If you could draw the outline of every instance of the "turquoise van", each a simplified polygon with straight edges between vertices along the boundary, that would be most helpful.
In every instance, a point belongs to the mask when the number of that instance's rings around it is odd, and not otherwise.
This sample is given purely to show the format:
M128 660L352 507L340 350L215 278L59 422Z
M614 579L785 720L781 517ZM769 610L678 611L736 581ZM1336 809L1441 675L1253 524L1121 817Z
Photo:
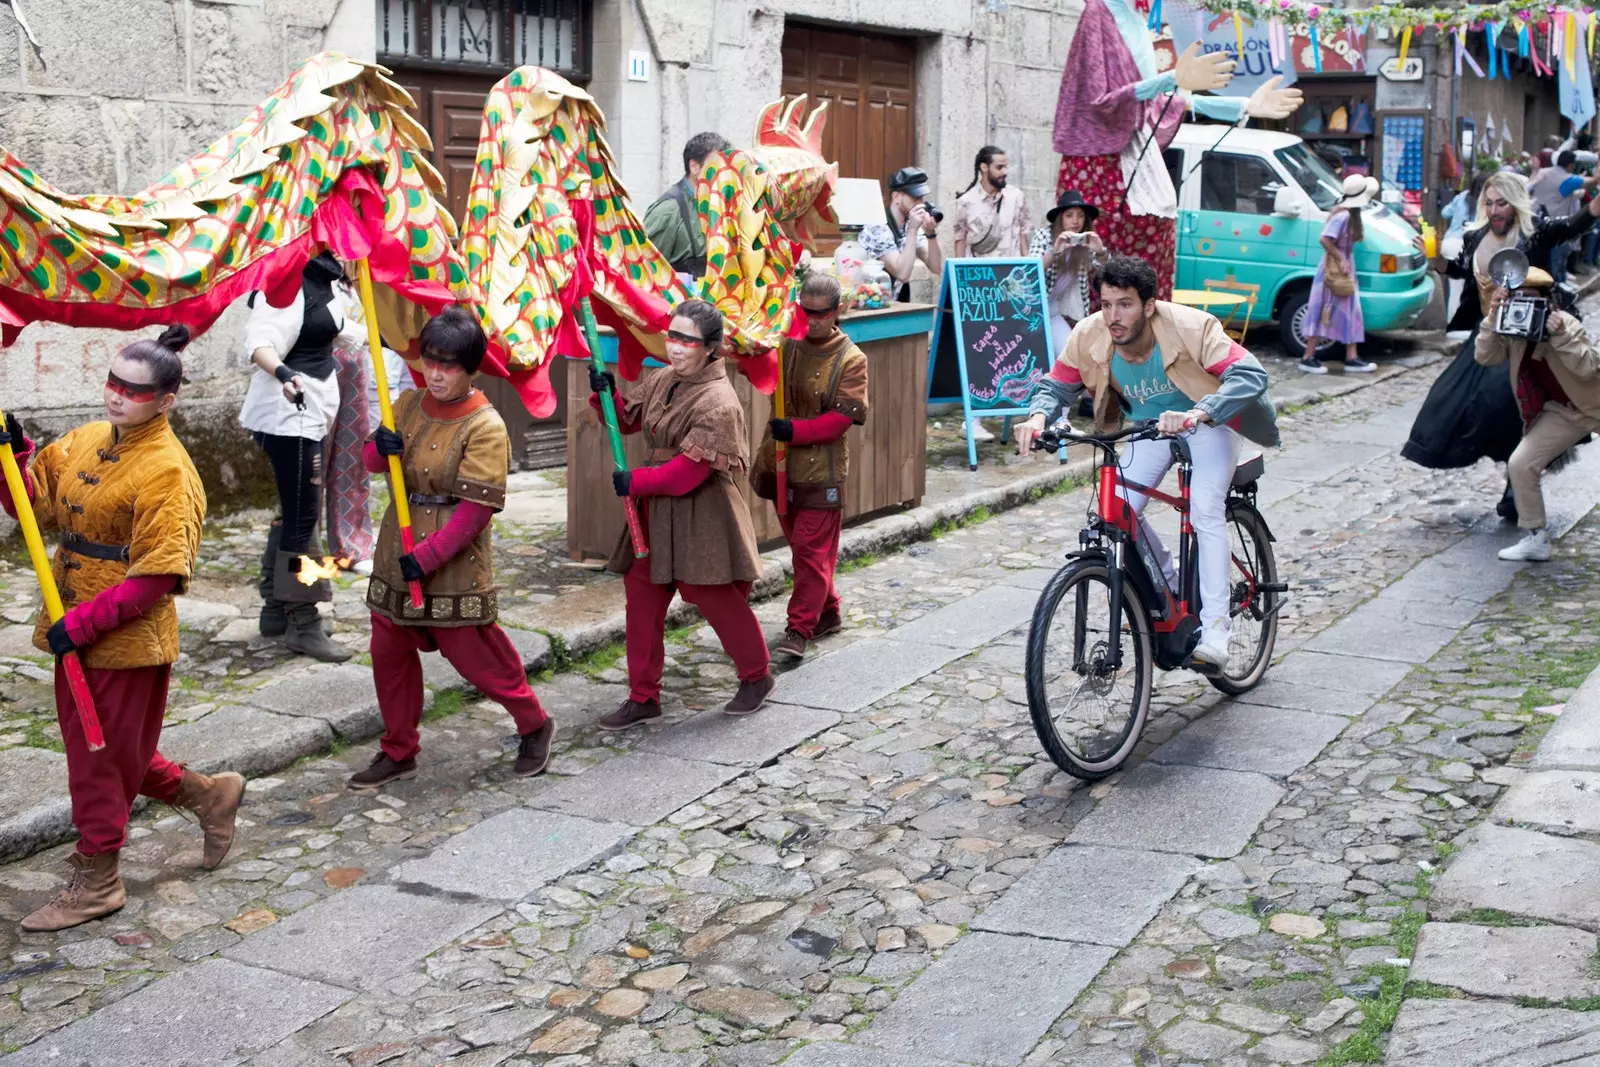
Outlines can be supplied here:
M1227 279L1261 286L1253 323L1276 321L1285 353L1298 360L1305 351L1305 311L1312 280L1321 258L1320 232L1330 210L1341 197L1341 182L1301 138L1291 134L1221 125L1183 124L1164 156L1179 193L1176 282L1178 288L1203 289L1206 281ZM1412 244L1417 231L1399 215L1375 200L1363 213L1365 239L1356 249L1355 264L1366 331L1377 332L1409 328L1427 308L1435 286L1424 257Z

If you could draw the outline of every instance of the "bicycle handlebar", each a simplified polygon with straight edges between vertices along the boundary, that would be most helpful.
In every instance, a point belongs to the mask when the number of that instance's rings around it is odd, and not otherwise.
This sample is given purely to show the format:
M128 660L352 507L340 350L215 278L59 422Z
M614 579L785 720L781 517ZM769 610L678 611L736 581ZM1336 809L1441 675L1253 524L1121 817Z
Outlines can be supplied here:
M1148 440L1159 437L1158 420L1143 420L1124 429L1110 434L1081 434L1068 429L1058 430L1044 430L1035 436L1031 444L1031 451L1057 451L1063 444L1072 443L1085 444L1101 448L1109 451L1117 441L1132 439Z

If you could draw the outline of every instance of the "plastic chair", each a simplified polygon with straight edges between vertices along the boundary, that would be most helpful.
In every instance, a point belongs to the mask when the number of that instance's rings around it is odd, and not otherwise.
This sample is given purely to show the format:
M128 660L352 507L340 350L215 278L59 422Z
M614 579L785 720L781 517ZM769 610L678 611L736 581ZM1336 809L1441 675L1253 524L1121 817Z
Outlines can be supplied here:
M1238 282L1231 279L1206 279L1204 283L1205 290L1236 293L1244 297L1245 301L1227 309L1227 314L1218 316L1227 335L1238 343L1243 344L1259 297L1260 285Z

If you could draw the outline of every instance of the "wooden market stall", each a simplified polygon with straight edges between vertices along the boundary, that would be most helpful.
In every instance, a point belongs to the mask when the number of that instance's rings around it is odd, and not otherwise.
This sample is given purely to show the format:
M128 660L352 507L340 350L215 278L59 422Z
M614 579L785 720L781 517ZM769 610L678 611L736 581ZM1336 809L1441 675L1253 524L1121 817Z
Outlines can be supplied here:
M885 309L846 312L840 325L867 355L869 371L869 413L866 425L850 430L851 471L846 493L845 521L882 511L919 505L925 490L927 362L934 307L917 304L895 304ZM574 416L567 419L567 549L574 560L609 557L625 525L622 506L612 487L610 453L603 428L590 411L587 375L578 368L567 368L565 403ZM754 390L743 376L730 366L730 375L745 407L752 457L758 449L771 414L770 398ZM779 540L782 534L771 502L755 497L744 478L740 480L760 542ZM630 465L641 463L646 451L641 434L625 438ZM608 364L616 361L615 338L601 337ZM634 385L618 380L621 393L627 396Z

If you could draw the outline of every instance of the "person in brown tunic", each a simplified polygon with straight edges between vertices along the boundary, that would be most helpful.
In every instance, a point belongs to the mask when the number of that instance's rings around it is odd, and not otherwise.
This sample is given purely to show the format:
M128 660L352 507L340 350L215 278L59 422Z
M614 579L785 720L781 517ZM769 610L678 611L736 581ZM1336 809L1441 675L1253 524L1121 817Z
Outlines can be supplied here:
M866 357L837 324L842 291L836 277L812 273L803 284L798 300L809 321L806 338L786 341L782 349L786 419L772 419L755 463L753 482L757 494L771 500L776 494L775 440L787 442L787 509L778 516L793 555L794 585L788 605L787 628L773 652L796 660L804 658L810 640L842 630L841 604L833 581L837 562L849 458L846 436L852 426L864 424L867 413L868 373Z
M546 769L556 728L529 685L520 654L497 623L497 593L492 566L490 526L494 513L504 508L511 445L503 422L486 397L471 384L487 350L487 338L473 315L454 306L429 321L419 336L426 389L405 392L395 404L395 431L380 427L365 447L364 464L373 474L387 471L387 456L400 455L417 544L412 552L403 554L396 511L391 503L380 530L367 597L372 614L371 652L375 683L385 731L371 765L348 780L350 788L371 788L416 775L424 692L420 651L438 651L474 687L507 708L516 724L521 744L512 770L519 776L537 775ZM413 607L407 589L411 580L423 583L423 606Z
M715 631L737 668L740 688L723 710L733 716L759 711L774 688L765 640L747 597L761 570L752 521L735 481L750 465L743 409L717 353L724 339L721 313L705 301L689 300L677 306L667 332L666 350L670 366L648 374L632 396L618 405L622 433L644 433L649 449L648 466L613 473L616 494L646 501L639 514L649 548L648 559L635 560L629 533L624 530L607 568L625 575L627 661L630 680L629 698L599 723L604 730L619 731L660 717L665 622L674 591L696 606ZM598 410L598 391L616 388L612 377L591 371L592 405Z

